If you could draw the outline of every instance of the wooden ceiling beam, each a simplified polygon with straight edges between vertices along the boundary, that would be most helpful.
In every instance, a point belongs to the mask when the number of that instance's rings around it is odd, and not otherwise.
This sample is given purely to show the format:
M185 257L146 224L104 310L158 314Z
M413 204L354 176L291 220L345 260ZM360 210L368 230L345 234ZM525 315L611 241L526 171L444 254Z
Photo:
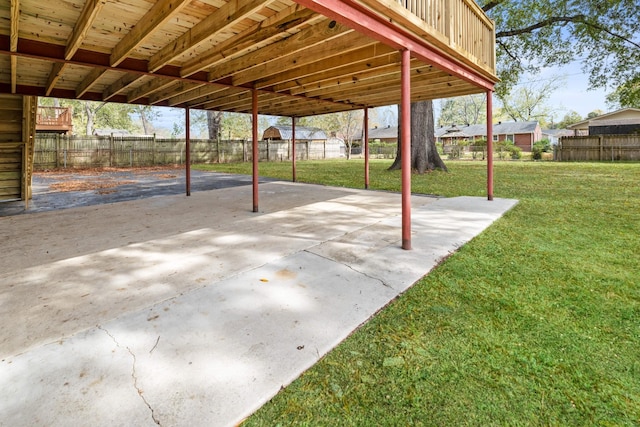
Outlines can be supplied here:
M51 92L54 88L62 74L62 72L65 66L65 63L54 63L49 74L45 89L45 96L49 96Z
M110 65L114 67L121 63L132 51L145 41L146 38L184 7L189 4L190 0L161 0L156 2L153 6L125 36L120 41L111 52L110 59Z
M127 95L128 102L133 102L145 97L157 91L164 89L169 86L175 83L177 80L167 79L163 79L159 78L147 82L134 90Z
M215 81L225 77L231 76L236 73L277 59L284 55L291 55L306 49L313 49L316 45L328 40L334 39L340 36L351 32L352 30L344 26L325 19L313 26L307 28L287 38L280 40L244 55L217 65L209 74L208 81Z
M149 96L149 103L153 105L169 99L177 93L182 93L195 88L203 86L198 84L187 82L176 82L172 85L162 89L155 92Z
M171 106L175 106L184 104L195 105L201 100L206 102L215 98L206 99L206 98L227 89L226 87L214 85L204 85L204 84L187 91L176 95L168 99L168 104Z
M95 20L105 4L107 0L87 0L85 3L79 18L75 24L72 33L67 42L64 58L69 61L75 54L82 44L88 32L92 27Z
M397 54L397 50L376 43L372 43L349 52L341 52L325 58L322 61L308 64L303 66L292 67L276 75L263 78L256 81L256 88L264 88L274 86L274 91L281 91L288 88L276 86L290 82L295 86L298 80L306 78L313 79L317 78L317 74L325 74L344 67L346 62L348 66L361 61L369 61L381 56L392 54Z
M78 20L74 26L73 30L66 44L64 56L65 60L70 60L75 54L80 47L88 32L91 28L95 20L105 3L105 0L88 0L85 4ZM66 65L65 63L55 63L52 67L48 77L45 92L46 96L49 96L60 78Z
M399 92L401 88L400 78L394 78L392 79L387 79L368 84L355 86L349 89L330 91L324 92L321 97L323 99L329 99L336 102L349 102L354 99L360 99L370 95L373 97L377 94L383 94ZM430 78L430 86L434 91L438 85L447 85L452 82L452 78L447 76L436 78ZM417 91L421 89L418 81L412 81L412 90Z
M242 55L248 51L256 44L260 43L264 44L283 37L292 35L302 27L311 25L326 18L298 5L294 5L290 7L222 42L209 52L184 63L181 69L181 77L190 76L197 72L208 69L223 61Z
M383 87L391 82L394 83L400 79L400 68L392 65L385 74L378 72L372 75L355 79L347 78L334 84L329 84L319 85L315 88L310 88L302 94L307 97L314 98L320 97L325 98L331 98L334 93L343 94L353 91L357 91L364 87L366 91L373 90L377 84ZM411 72L422 73L430 71L431 67L419 62L413 62L410 68ZM442 73L438 71L432 71L432 77ZM334 80L329 83L335 83Z
M16 53L18 49L19 31L20 9L20 5L19 0L11 0L10 7L10 52ZM17 66L18 59L16 55L11 55L10 60L10 77L11 93L16 93L17 87Z
M230 0L216 11L200 22L183 34L176 40L166 45L158 52L151 57L149 61L149 71L154 72L173 60L177 57L195 48L205 40L215 37L228 30L242 20L259 11L265 7L269 2L264 0L253 0L248 2L241 0Z
M331 57L338 51L344 54L373 43L370 39L354 32L343 32L330 39L326 38L319 41L312 45L306 46L291 54L285 56L277 57L271 61L258 63L253 68L245 67L237 71L233 76L232 80L234 85L242 85L259 80L264 77L276 75L281 71L302 65L311 64L315 62L323 63L324 58Z
M400 56L398 52L397 52L369 60L361 61L332 69L326 72L314 74L276 85L272 89L277 92L288 91L292 94L300 94L306 92L306 87L310 85L314 86L323 84L327 82L338 81L342 79L349 79L355 76L359 76L369 72L373 72L386 69L390 67L398 67Z
M76 97L79 98L89 91L94 84L106 73L107 69L101 68L93 68L87 75L76 89Z
M126 73L125 75L113 83L106 89L103 92L103 100L107 101L115 96L124 90L131 85L145 77L145 76Z

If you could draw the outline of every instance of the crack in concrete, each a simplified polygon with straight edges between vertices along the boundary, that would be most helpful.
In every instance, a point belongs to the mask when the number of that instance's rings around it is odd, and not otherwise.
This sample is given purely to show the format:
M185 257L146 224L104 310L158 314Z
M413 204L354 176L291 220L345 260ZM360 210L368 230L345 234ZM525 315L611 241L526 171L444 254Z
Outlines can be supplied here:
M365 272L357 269L350 265L338 261L329 257L316 253L312 252L307 249L303 251L311 254L325 259L329 261L335 262L346 267L355 272L373 280L380 282L384 286L390 289L395 289L390 285L383 280L377 277L372 276Z
M146 399L143 394L143 390L138 387L138 381L136 373L136 364L137 360L135 355L132 351L127 345L123 347L109 331L100 325L96 325L97 329L104 331L113 341L117 347L122 349L126 349L131 356L133 360L132 367L132 373L133 385L141 399L151 412L151 417L155 424L160 426L161 425L160 421L156 418L154 410L150 404Z

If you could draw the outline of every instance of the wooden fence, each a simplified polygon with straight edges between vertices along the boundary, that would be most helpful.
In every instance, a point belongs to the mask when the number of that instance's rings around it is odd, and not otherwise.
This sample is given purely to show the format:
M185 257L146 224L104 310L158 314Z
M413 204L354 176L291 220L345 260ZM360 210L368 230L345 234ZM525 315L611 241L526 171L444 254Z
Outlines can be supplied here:
M37 134L35 142L34 166L37 170L61 168L130 167L176 164L183 164L186 159L185 147L186 143L184 139L161 139L153 137L85 136L69 136L53 134ZM191 140L191 163L223 163L252 161L251 141L241 140L219 141L215 140ZM344 149L330 142L313 142L300 140L296 142L296 159L301 160L336 158L344 156ZM292 149L291 141L259 141L259 161L283 161L291 159Z
M640 135L593 135L595 136L562 137L555 149L554 156L555 160L560 161L640 161Z

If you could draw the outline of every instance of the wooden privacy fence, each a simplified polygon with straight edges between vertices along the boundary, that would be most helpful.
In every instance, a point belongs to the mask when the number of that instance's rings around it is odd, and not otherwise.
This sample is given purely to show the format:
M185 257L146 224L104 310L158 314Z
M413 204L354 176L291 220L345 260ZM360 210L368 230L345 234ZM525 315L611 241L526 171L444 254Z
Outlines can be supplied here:
M131 167L176 164L183 164L186 159L185 147L187 142L183 139L162 139L153 137L87 136L69 136L54 134L38 134L35 140L34 167L38 170L60 168ZM242 140L191 140L191 163L222 163L252 161L252 149L250 141ZM344 149L327 142L296 141L296 160L309 160L344 157ZM259 161L283 161L291 159L292 149L291 141L259 141Z
M640 135L593 135L595 136L562 137L555 149L554 156L555 160L562 161L640 161Z

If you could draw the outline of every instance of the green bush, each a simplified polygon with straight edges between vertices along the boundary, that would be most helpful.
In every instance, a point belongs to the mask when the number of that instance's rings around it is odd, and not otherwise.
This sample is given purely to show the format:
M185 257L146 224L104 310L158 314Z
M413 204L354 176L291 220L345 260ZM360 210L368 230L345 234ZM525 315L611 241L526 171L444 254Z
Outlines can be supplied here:
M542 153L550 152L551 151L551 147L550 143L548 139L544 139L534 143L532 150L532 159L535 160L541 160L543 156L542 157Z
M506 150L510 153L511 159L516 160L521 159L522 155L522 149L514 145L508 145Z

